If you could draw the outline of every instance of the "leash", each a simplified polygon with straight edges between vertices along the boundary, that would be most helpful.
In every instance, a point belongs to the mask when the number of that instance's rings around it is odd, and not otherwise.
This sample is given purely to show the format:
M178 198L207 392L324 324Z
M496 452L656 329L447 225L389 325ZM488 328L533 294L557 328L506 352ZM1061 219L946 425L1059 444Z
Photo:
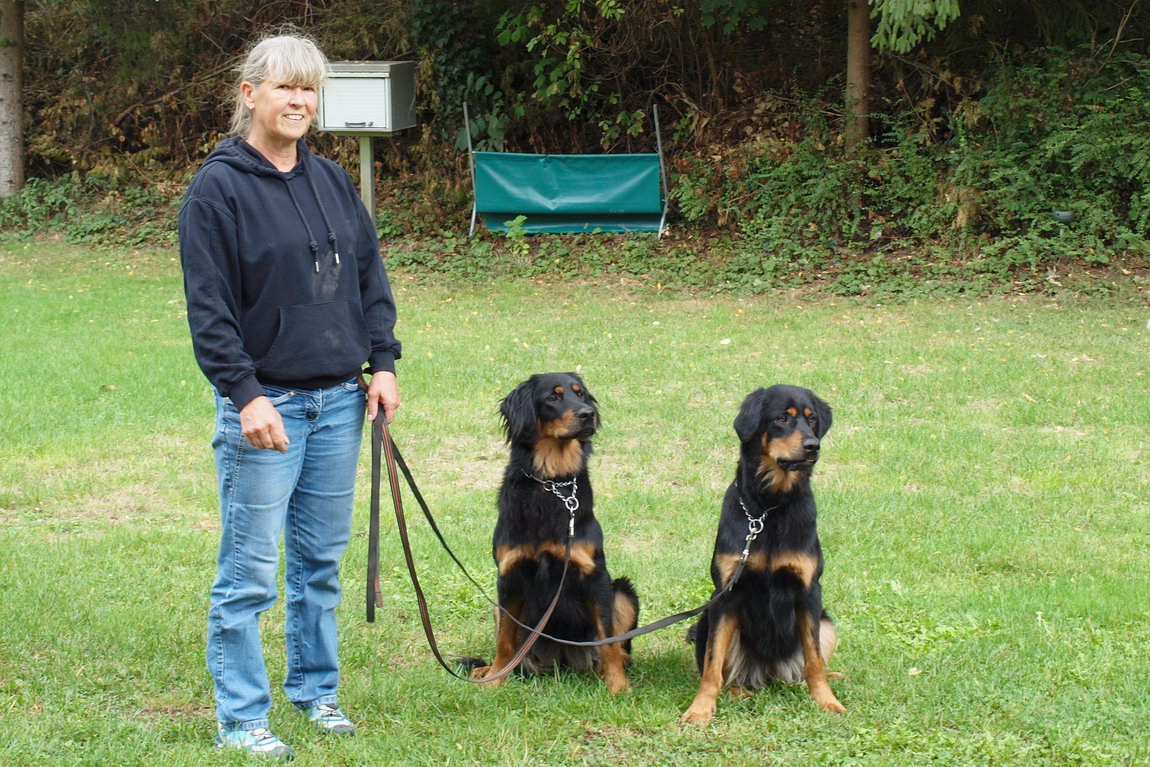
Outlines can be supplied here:
M546 623L545 619L533 627L521 622L490 597L482 585L474 578L448 545L401 454L388 435L391 454L441 545L465 576L503 616L532 633L529 638L532 645L539 637L568 646L594 647L621 642L656 631L700 614L733 589L744 571L751 545L763 528L763 521L770 508L757 518L752 517L739 497L739 502L748 518L749 529L739 561L731 578L709 601L695 608L677 613L617 635L595 640L571 640L552 636L542 631ZM410 574L421 605L421 619L425 616L422 607L425 603L409 551L405 519L401 507L397 512L397 520ZM373 609L378 599L378 583L371 580L373 563L378 568L378 545L374 551L369 537L369 593L368 622L373 621ZM544 488L560 498L570 513L573 525L574 513L579 508L577 500L563 496L557 489L570 483L556 483L527 475L543 484ZM559 588L549 607L545 618L549 618L558 600L569 563L573 531L569 530L565 555L564 569ZM379 497L377 455L373 441L373 482L372 501L373 515L377 515ZM399 497L397 480L389 466L393 498ZM425 620L424 629L438 659L429 621ZM377 520L373 529L378 530ZM448 668L453 675L460 676Z
M705 603L695 608L668 616L620 634L602 639L582 641L562 639L543 634L544 638L560 644L583 647L594 647L627 641L633 638L656 631L700 614L712 606L721 598L733 589L744 571L752 543L763 530L765 517L774 507L765 511L758 518L752 517L743 501L740 493L738 499L740 506L748 519L748 532L740 559L730 579ZM544 484L545 488L563 498L554 487L548 488L547 482L528 474L531 478ZM497 604L495 605L513 621L522 627L527 628ZM566 483L550 483L562 485ZM579 506L576 500L575 507Z
M570 646L593 647L622 642L669 626L700 614L732 590L744 571L751 545L763 528L763 520L772 509L767 509L757 518L752 517L739 493L738 501L748 520L749 529L740 559L732 576L706 603L695 608L677 613L617 635L595 640L578 641L555 637L543 632L560 598L569 567L574 533L574 516L579 507L574 490L569 498L559 492L558 487L576 486L574 476L569 483L558 483L525 474L562 500L570 515L563 567L558 588L542 618L534 627L522 623L494 600L471 574L446 541L397 446L391 438L384 418L378 417L372 424L372 487L369 526L366 622L375 622L375 607L383 605L379 583L379 512L381 489L381 455L386 458L389 481L398 528L408 570L417 598L423 630L436 661L451 675L468 682L481 683L494 681L512 672L539 638ZM502 615L530 633L512 660L496 674L481 680L461 676L444 660L436 642L425 597L419 581L410 547L398 480L397 467L402 473L432 531L445 551L465 576ZM362 374L359 378L360 385L366 392L367 386Z
M400 491L397 466L401 466L404 475L437 536L455 562L466 571L462 564L450 550L430 515L429 511L409 471L389 433L385 418L380 414L372 424L372 486L369 528L367 592L367 622L374 622L376 607L382 604L379 582L379 514L381 483L381 462L386 462L397 525L407 567L417 599L422 626L431 651L438 663L450 674L460 680L476 684L494 682L512 673L522 662L535 643L540 638L559 601L569 568L574 524L574 510L570 511L569 531L560 582L553 599L535 627L528 627L516 620L517 624L529 629L530 633L512 658L502 669L482 679L476 679L458 674L443 657L436 640L427 605L427 601L418 577L410 544Z

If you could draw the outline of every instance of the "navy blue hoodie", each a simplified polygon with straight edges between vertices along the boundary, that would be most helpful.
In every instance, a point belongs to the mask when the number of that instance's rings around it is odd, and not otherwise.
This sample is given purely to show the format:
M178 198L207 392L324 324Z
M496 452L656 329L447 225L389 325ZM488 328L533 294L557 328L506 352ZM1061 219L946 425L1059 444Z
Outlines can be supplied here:
M263 393L262 384L299 388L325 388L353 378L366 360L373 371L393 371L402 347L394 337L395 307L372 222L347 173L332 161L309 153L305 141L298 141L299 162L291 172L280 172L242 138L227 138L206 158L188 190L179 216L180 251L195 358L212 385L239 409Z

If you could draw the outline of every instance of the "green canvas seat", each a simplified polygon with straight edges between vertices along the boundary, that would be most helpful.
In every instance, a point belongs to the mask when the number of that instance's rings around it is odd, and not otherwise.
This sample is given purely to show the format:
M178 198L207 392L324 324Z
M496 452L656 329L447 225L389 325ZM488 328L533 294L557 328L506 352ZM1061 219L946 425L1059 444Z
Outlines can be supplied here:
M506 232L508 223L523 215L521 229L528 233L651 232L663 233L666 213L666 188L661 153L609 154L537 154L473 151L468 141L475 198L470 233L474 233L478 218L493 232Z

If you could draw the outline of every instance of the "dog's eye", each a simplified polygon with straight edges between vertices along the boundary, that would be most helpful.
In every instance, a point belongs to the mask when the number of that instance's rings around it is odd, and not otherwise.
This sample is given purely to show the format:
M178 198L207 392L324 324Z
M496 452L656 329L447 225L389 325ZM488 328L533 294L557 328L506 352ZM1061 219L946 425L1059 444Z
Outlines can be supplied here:
M777 416L775 420L776 422L785 424L790 422L791 418L790 414L784 413L784 414Z
M581 399L584 399L586 395L584 391L581 389L575 392L576 396Z
M559 401L561 398L561 396L557 394L553 393L548 396L547 400L551 402Z

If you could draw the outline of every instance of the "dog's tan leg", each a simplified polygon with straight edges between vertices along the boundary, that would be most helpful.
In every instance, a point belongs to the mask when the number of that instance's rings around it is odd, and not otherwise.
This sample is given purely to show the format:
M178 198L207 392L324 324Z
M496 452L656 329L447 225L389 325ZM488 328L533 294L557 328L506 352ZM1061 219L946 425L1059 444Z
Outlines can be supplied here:
M681 717L681 722L702 725L708 724L714 716L717 697L722 688L724 667L731 643L737 641L738 625L737 619L730 615L723 615L710 632L704 660L704 665L697 695L688 709Z
M836 641L832 640L829 644L820 641L816 634L820 628L825 628L829 623L821 620L817 625L808 610L800 607L798 611L798 626L804 658L804 675L811 696L819 707L835 713L844 713L845 709L835 696L828 683L825 665L833 652Z
M607 686L609 693L616 694L631 689L624 670L627 656L620 642L601 646L599 653L599 671ZM628 629L618 630L619 625L625 622L627 615L620 615L620 603L626 601L617 595L614 601L614 615L610 634L604 624L599 610L592 605L591 613L596 626L597 638L602 639L621 632ZM629 602L621 607L633 615L633 610Z
M749 698L753 695L753 691L745 687L737 686L729 688L728 694L731 698L737 700Z
M514 656L518 648L519 626L513 621L502 615L501 611L496 610L496 653L491 665L477 668L472 671L471 678L484 679L496 673L507 665ZM518 617L522 606L517 603L513 605L504 605L505 609ZM495 687L504 683L508 677L504 676L489 683L489 686Z

